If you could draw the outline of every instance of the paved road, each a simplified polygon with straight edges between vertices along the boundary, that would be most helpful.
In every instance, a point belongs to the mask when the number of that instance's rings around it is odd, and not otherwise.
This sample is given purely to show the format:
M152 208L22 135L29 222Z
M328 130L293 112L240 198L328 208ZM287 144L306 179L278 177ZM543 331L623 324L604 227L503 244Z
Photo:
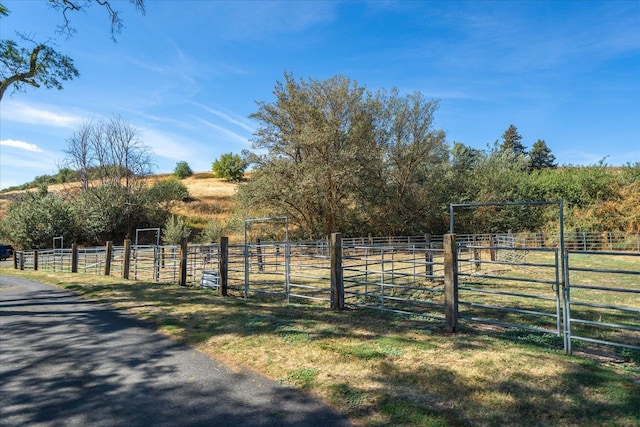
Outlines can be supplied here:
M64 290L24 279L0 276L0 425L5 426L250 426L283 425L310 426L331 426L350 425L345 419L319 402L295 390L285 387L252 373L236 374L199 352L172 342L142 322L104 306L85 301Z

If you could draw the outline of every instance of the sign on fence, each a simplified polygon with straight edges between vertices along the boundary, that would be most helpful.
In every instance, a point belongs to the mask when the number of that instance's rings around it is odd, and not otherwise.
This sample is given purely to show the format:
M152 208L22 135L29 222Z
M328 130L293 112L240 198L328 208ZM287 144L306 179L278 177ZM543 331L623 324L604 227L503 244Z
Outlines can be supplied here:
M203 271L200 283L200 288L219 289L219 273L216 271Z

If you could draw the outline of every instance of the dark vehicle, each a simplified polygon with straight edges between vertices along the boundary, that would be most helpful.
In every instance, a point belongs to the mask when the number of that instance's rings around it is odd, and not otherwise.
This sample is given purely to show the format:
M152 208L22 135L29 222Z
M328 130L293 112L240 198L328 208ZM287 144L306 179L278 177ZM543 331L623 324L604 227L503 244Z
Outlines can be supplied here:
M10 245L6 245L2 244L0 246L0 260L5 260L13 256L14 252L14 248Z

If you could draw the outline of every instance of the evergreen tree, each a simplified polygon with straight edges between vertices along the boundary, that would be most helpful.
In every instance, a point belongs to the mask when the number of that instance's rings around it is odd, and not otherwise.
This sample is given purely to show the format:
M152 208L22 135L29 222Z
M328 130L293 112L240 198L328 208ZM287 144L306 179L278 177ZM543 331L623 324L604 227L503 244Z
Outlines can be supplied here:
M502 136L503 141L500 147L500 152L505 152L509 151L517 155L527 155L525 147L522 143L522 136L518 132L516 127L512 123Z
M553 162L555 162L555 156L552 154L545 141L540 138L533 146L531 151L529 154L529 160L530 170L538 170L548 168L555 168L557 165Z

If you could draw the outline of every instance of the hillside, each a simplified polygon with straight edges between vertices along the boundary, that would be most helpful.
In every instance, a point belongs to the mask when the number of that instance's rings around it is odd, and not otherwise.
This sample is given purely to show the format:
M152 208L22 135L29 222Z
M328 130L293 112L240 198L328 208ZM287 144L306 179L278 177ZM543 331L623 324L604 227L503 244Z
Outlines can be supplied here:
M233 197L236 192L238 184L212 177L210 172L197 173L179 181L187 187L190 196L188 200L177 203L172 212L185 218L190 228L200 229L204 227L208 221L215 219L219 221L223 221L229 218L234 206ZM10 203L26 191L36 191L32 190L19 190L0 193L0 216L2 216ZM49 192L61 194L74 191L75 188L79 187L79 183L65 183L63 184L52 184L47 187ZM171 178L172 174L159 174L147 178L150 184L156 181Z

